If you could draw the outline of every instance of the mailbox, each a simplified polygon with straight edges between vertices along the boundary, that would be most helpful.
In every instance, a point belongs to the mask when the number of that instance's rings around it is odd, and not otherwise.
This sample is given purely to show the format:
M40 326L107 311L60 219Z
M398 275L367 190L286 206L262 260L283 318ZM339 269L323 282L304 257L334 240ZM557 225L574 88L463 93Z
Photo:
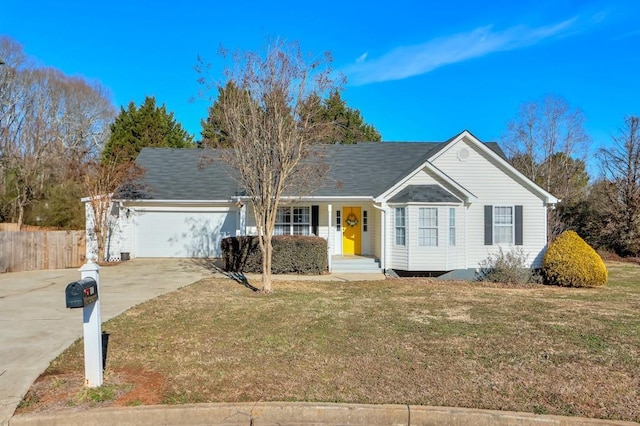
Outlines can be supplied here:
M66 308L82 308L98 300L98 293L97 282L92 278L85 278L68 284L65 291L66 301Z

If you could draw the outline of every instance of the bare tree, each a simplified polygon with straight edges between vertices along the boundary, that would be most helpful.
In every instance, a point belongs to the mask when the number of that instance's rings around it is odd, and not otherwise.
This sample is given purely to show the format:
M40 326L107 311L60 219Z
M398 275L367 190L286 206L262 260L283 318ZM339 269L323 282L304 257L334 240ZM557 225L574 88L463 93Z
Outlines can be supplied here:
M82 178L83 188L88 199L92 215L91 227L87 229L89 236L94 238L97 244L97 253L99 261L105 259L105 249L114 225L113 217L110 213L112 206L112 198L120 196L115 193L122 188L126 190L132 188L138 188L137 181L144 175L144 170L133 161L121 161L117 154L105 161L91 160L85 166L85 172ZM131 193L123 194L121 198L135 198Z
M513 165L526 176L561 200L560 210L563 204L568 205L583 197L588 183L585 162L590 143L590 138L584 128L584 116L580 109L572 108L565 99L555 95L547 95L538 101L525 103L520 106L517 117L507 124L507 130L501 141ZM551 211L549 215L548 233L551 240L565 229L560 211Z
M625 118L623 127L621 127L617 135L613 137L613 145L599 150L598 157L601 163L602 174L607 188L605 192L607 211L607 224L603 224L603 229L609 236L610 244L619 254L637 256L640 252L640 118L636 116L630 116Z
M331 78L329 64L331 60L327 53L315 60L305 57L297 44L288 44L278 41L268 46L264 54L253 52L235 53L232 57L233 66L226 70L227 81L217 85L221 94L228 81L239 89L231 96L221 96L218 100L217 119L227 131L233 148L224 151L223 159L235 171L234 176L251 201L256 221L259 244L262 254L262 292L272 292L271 272L272 254L272 240L278 208L284 194L300 194L305 190L312 190L312 183L318 183L326 169L316 158L318 151L313 149L323 133L329 130L328 126L312 114L318 108L308 108L309 98L321 99L322 95L336 88L337 82Z
M27 209L45 196L48 189L79 174L69 172L80 170L85 162L98 156L104 142L108 136L109 125L116 114L107 93L99 84L76 77L69 77L54 68L38 67L24 54L20 45L6 37L0 37L0 57L6 63L0 67L0 197L3 201L2 215L22 226Z

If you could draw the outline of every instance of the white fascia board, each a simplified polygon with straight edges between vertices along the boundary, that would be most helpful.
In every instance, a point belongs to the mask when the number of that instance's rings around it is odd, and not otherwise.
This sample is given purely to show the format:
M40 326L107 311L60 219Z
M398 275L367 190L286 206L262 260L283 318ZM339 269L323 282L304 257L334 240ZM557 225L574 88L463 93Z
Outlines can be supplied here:
M462 201L458 202L418 202L396 203L389 203L390 205L403 204L401 205L412 206L431 206L435 205L440 206L460 206L464 204L464 203L465 202Z
M445 147L437 152L434 156L429 159L431 162L435 160L457 142L465 138L469 142L475 145L480 150L487 155L492 158L524 184L537 193L543 198L546 205L556 205L560 200L542 188L519 171L508 162L493 151L467 131L466 130L453 140Z
M98 199L106 198L111 199L111 198L113 195L113 193L108 193L110 194L104 194L94 197L89 196L85 197L83 197L79 200L83 203L85 203L91 201L93 198ZM113 200L111 201L115 201L117 200Z
M414 170L403 178L402 180L379 196L374 199L375 202L383 202L394 192L399 188L403 187L406 183L409 180L419 172L425 168L434 173L438 177L454 188L465 196L464 203L473 203L478 199L474 194L458 183L427 160Z
M281 200L292 201L290 200L308 201L329 202L336 201L334 202L349 201L373 201L373 196L309 196L303 197L288 196L284 197L281 197Z
M113 200L116 201L121 201L128 205L170 205L177 206L198 205L233 204L235 201L227 199L223 200L165 200L143 199L134 200L128 199L124 199L122 200Z

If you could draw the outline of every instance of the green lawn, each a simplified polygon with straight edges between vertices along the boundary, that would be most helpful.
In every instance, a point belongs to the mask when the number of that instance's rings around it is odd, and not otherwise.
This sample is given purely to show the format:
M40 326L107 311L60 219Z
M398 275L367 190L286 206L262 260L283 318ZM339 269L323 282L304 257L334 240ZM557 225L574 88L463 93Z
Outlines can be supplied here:
M23 401L23 410L49 410L71 405L121 405L233 401L316 401L414 404L469 407L640 421L640 267L631 264L609 263L610 283L605 289L569 289L539 285L517 286L421 280L390 280L378 282L275 282L275 293L264 297L230 280L207 279L134 308L102 326L110 336L104 393L82 391L82 373L68 367L82 365L82 345L78 341L53 363Z

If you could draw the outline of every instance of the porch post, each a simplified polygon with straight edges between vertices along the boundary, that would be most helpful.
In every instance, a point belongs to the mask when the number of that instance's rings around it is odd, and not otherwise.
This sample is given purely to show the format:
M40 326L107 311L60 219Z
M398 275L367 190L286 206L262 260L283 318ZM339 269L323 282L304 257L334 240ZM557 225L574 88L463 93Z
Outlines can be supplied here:
M238 202L239 207L240 205L239 214L239 221L238 228L239 228L236 232L237 235L241 236L245 236L246 234L246 212L247 208L246 204L245 204Z
M328 213L327 232L327 242L328 270L330 274L332 270L332 253L333 241L332 234L333 236L332 221L332 204L328 203L327 209Z
M386 214L386 210L382 207L380 216L381 218L381 225L380 223L381 229L381 255L380 264L383 274L386 270L386 244L387 236L386 221L387 219Z

